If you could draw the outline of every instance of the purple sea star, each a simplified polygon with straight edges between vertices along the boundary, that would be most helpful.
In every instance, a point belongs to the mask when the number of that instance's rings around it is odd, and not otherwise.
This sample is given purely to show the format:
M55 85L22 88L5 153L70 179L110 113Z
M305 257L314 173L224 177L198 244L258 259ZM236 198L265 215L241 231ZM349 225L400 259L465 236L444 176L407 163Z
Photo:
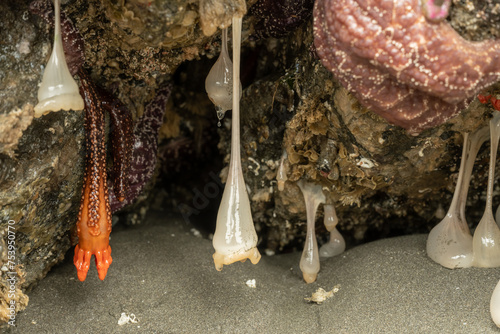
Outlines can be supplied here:
M331 71L339 82L355 95L362 104L389 121L406 129L412 134L417 134L424 130L441 124L456 114L467 105L467 101L484 88L500 80L500 47L497 40L489 40L478 42L471 42L464 39L445 22L434 23L427 21L418 0L385 1L381 0L319 0L315 2L314 15L314 40L317 52L324 66Z
M143 116L136 121L134 130L133 149L130 169L127 176L130 189L123 201L119 201L114 192L110 189L110 199L111 211L115 212L134 201L141 192L145 185L152 177L156 166L158 146L158 134L160 126L163 122L163 118L166 108L166 104L169 98L172 87L171 84L167 84L158 90L155 97L146 107Z

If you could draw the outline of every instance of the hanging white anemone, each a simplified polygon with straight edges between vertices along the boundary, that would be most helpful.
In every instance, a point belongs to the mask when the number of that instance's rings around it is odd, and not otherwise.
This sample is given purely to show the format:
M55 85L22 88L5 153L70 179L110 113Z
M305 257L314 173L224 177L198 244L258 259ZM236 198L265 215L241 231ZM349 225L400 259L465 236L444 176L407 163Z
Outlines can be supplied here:
M490 266L496 264L499 260L494 256L498 257L498 241L498 226L500 211L500 205L497 209L496 214L496 224L492 219L492 211L491 207L492 197L494 168L496 161L496 152L498 144L500 116L499 112L495 110L493 119L490 121L491 133L491 152L487 196L487 203L485 212L480 222L481 229L479 225L474 234L474 245L478 250L478 254L474 253L474 264L477 266ZM500 280L493 291L490 301L490 314L497 327L500 327ZM478 240L483 237L485 240Z
M288 159L288 156L286 150L284 150L282 156L280 160L280 164L278 169L276 177L279 192L284 190L285 183L287 180Z
M330 237L329 242L323 245L319 250L319 255L322 257L332 257L340 254L344 252L346 247L345 240L336 227L338 223L338 219L335 208L333 204L324 204L324 223L325 227L330 233Z
M494 219L492 208L493 189L497 150L500 137L500 112L495 110L493 117L490 121L490 143L491 147L487 194L487 199L485 211L474 233L473 242L473 265L477 267L496 267L500 266L500 230Z
M69 71L65 58L62 42L60 19L60 0L54 0L55 13L54 42L52 53L50 58L45 68L41 84L38 91L38 98L39 102L35 107L35 117L40 117L52 111L67 110L83 110L84 106L84 102L79 93L78 86Z
M224 117L226 111L232 109L233 103L233 66L227 50L227 34L228 36L227 28L222 29L222 42L220 54L216 62L211 69L205 81L205 88L208 96L215 106L218 119L218 126L221 126L221 121ZM241 98L242 87L239 79L238 78L239 86L239 95L238 99Z
M434 227L429 234L426 248L428 256L436 262L447 268L463 268L472 266L473 256L472 237L465 216L465 209L469 185L476 156L482 144L487 140L489 131L488 126L480 129L471 135L464 133L464 139L462 157L457 183L451 205L446 215L439 224Z
M500 328L500 281L499 281L496 286L492 294L490 301L490 312L492 319L498 328L499 326Z
M300 268L303 274L303 278L306 283L311 283L316 281L317 275L320 269L319 255L315 231L315 221L317 208L321 203L325 203L326 199L322 189L321 185L307 182L302 179L297 182L297 183L302 192L305 201L307 221L307 229L306 238L303 251L300 262Z
M232 25L233 29L233 93L235 97L232 101L232 122L231 145L231 156L228 175L221 203L218 211L216 229L213 239L213 245L215 249L213 256L215 266L217 270L222 270L223 265L227 265L237 261L244 261L248 258L254 265L262 258L256 247L257 243L257 236L252 218L250 204L242 171L240 152L240 132L239 109L240 82L239 78L242 17L233 17Z

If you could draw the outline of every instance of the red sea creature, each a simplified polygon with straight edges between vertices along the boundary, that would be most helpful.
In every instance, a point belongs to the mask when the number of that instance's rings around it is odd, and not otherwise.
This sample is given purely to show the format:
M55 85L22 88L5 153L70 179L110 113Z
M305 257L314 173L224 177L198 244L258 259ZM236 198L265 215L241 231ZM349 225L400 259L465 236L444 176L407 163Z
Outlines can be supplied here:
M94 254L100 280L104 279L108 268L112 261L109 243L109 235L111 231L111 213L115 212L134 201L142 191L153 175L156 166L158 146L158 135L172 87L169 82L159 89L154 99L146 106L143 116L136 121L133 134L129 112L120 102L96 88L84 71L80 69L78 73L82 84L81 92L84 97L85 105L86 146L87 154L85 181L81 207L77 225L79 242L75 249L74 263L77 268L79 279L83 281L88 270L92 254ZM104 110L109 112L112 124L111 139L115 166L110 174L115 181L115 186L108 189L107 182L105 151ZM98 185L89 188L89 183ZM96 220L98 224L94 227Z
M79 73L81 84L81 93L84 97L85 105L86 157L86 165L80 210L77 223L77 229L79 242L75 249L74 261L80 281L84 281L87 275L92 255L94 255L99 277L103 281L112 262L109 238L111 230L111 212L109 201L106 167L105 128L104 114L99 102L97 93L84 71L80 69Z
M131 129L128 110L118 101L98 90L82 69L78 72L82 84L81 91L85 101L85 112L87 163L82 203L77 225L79 242L75 249L74 263L78 271L78 276L81 281L85 279L89 266L92 254L94 254L100 280L106 276L107 270L112 261L109 243L109 235L111 231L111 214L132 203L138 197L145 185L152 178L156 166L158 146L158 132L162 122L172 87L169 82L159 89L154 99L146 106L143 116L136 121L133 134ZM113 129L111 133L111 137L115 168L110 174L115 181L115 186L108 189L107 181L105 151L104 110L110 112ZM95 186L88 187L88 183Z
M483 104L487 104L485 103L491 102L492 106L497 110L500 111L500 99L498 99L495 97L491 95L483 96L485 95L479 94L478 95L478 100Z
M439 125L456 115L466 106L468 101L480 91L500 79L500 44L495 40L473 42L463 39L446 21L434 22L427 20L419 0L319 0L315 2L314 14L314 41L317 52L324 66L331 71L339 82L355 95L363 105L392 123L407 129L409 133L415 135L426 129Z

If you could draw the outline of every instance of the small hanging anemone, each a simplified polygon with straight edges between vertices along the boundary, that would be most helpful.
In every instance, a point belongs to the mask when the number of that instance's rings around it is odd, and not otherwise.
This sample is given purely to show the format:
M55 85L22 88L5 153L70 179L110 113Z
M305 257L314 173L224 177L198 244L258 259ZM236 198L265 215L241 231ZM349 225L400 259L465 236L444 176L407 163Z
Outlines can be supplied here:
M330 238L329 242L325 244L320 248L319 253L321 257L332 257L340 254L344 252L346 245L344 239L336 227L338 223L338 219L335 208L333 204L324 204L324 224L327 230L330 231Z
M55 14L55 20L54 43L52 53L44 72L42 82L38 91L38 98L39 102L35 107L35 117L40 117L52 111L67 110L83 110L84 106L84 102L79 92L78 86L69 71L65 58L62 41L60 18L60 0L54 0Z
M218 119L219 119L218 126L222 126L220 122L223 118L226 111L232 109L233 103L233 66L227 50L227 28L222 30L222 40L221 51L219 57L207 76L205 83L205 88L208 96L215 106ZM242 88L240 81L239 86L239 97L241 97Z
M432 229L428 237L426 249L428 254L431 259L449 269L471 267L473 258L472 239L465 216L465 209L469 185L476 156L481 146L488 139L488 126L478 130L471 135L464 133L464 143L458 179L454 195L449 210L441 222Z
M285 183L287 180L288 160L288 156L286 150L284 150L282 156L280 160L280 164L278 170L276 178L279 192L284 190Z
M326 198L323 193L321 185L307 182L301 179L297 183L303 194L306 206L307 224L307 233L304 247L300 262L300 268L303 274L303 278L306 283L311 283L315 281L320 268L319 254L315 232L315 221L317 208L321 203L325 203Z
M473 240L473 265L477 267L496 267L500 266L500 230L494 219L492 208L493 189L496 159L498 144L500 137L500 112L495 110L493 117L490 121L490 138L491 146L489 171L487 193L487 199L485 211L474 233Z

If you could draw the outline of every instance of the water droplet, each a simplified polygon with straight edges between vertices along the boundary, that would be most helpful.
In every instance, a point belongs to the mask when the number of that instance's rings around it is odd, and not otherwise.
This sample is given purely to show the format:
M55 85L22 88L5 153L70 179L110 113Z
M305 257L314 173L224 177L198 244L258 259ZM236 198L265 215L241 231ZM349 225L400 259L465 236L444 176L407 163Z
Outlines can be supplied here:
M217 117L219 120L220 121L224 118L225 114L225 110L223 110L220 106L216 106L216 111Z

